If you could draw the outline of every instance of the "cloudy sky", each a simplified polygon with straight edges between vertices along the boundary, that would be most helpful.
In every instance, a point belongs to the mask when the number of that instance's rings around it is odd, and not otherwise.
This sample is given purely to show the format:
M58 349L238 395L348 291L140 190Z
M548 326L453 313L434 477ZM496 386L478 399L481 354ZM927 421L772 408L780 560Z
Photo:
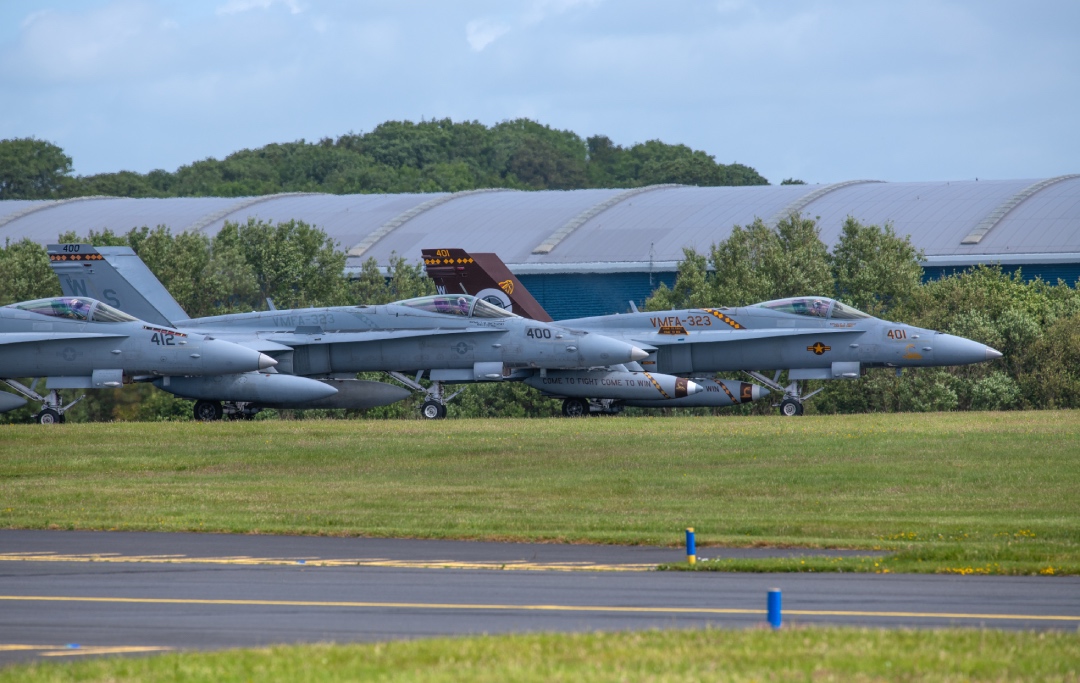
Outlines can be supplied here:
M586 136L603 133L624 146L654 138L705 150L719 161L748 163L776 184L788 176L819 183L866 178L890 181L1046 177L1080 171L1080 3L1073 0L874 1L604 0L4 0L0 10L0 138L32 136L58 143L73 157L76 173L172 169L195 160L271 143L368 131L385 120L449 118L490 124L523 116Z

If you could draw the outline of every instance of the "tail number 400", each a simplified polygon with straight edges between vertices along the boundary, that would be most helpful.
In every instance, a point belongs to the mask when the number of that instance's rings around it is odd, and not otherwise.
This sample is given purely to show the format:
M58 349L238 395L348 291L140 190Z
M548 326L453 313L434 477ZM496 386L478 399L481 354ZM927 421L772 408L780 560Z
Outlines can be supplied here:
M550 329L540 328L526 328L526 336L535 339L550 339L552 335Z

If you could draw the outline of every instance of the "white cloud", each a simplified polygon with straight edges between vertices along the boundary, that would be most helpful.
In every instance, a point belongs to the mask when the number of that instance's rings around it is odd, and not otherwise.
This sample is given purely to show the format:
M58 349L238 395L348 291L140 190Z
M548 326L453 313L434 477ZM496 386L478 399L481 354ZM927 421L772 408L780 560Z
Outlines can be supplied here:
M472 50L480 52L493 42L510 31L510 27L504 23L488 19L475 19L466 24L466 38Z
M217 14L236 14L256 9L266 10L277 4L283 5L288 8L291 14L298 14L302 12L304 8L298 0L229 0L223 5L219 6L216 10Z
M151 4L130 0L120 0L84 13L67 13L52 11L34 13L23 21L18 40L6 46L0 54L0 69L21 79L34 79L45 83L76 82L120 78L150 71L176 48L175 41L169 37L172 27Z

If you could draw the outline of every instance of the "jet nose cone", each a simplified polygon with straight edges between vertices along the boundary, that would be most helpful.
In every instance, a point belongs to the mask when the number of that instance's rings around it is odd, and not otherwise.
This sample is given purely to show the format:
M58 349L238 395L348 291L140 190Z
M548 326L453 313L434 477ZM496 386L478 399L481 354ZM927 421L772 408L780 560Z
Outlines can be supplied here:
M259 353L259 370L264 370L275 366L279 363L275 359L265 354Z
M687 381L687 394L688 396L697 394L703 391L704 389L701 385L692 381Z
M995 360L1002 357L1004 355L1002 353L988 346L985 349L985 357L987 361Z
M649 357L649 353L637 347L632 347L631 354L630 354L632 362L637 362L645 359Z

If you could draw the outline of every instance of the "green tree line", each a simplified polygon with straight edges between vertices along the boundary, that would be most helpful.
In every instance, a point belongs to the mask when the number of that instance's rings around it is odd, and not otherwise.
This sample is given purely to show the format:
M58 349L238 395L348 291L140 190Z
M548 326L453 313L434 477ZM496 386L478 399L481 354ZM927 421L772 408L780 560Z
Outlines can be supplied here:
M819 295L833 297L879 317L969 338L996 348L1004 354L1000 360L963 367L905 369L900 377L891 369L870 369L861 380L824 382L824 390L807 403L807 413L954 410L984 410L1080 407L1080 293L1071 282L1025 281L1019 271L1009 274L994 266L979 266L938 280L923 282L919 253L906 237L897 236L891 226L864 225L851 217L845 221L837 246L829 253L814 220L794 214L771 227L758 220L747 226L735 226L729 238L711 246L707 255L686 248L673 288L662 285L646 303L648 310L710 306L738 306L790 296ZM744 412L769 412L765 402L743 408Z
M719 163L706 152L653 140L623 148L601 134L586 138L523 118L487 126L477 122L441 120L415 122L387 121L369 132L307 142L276 143L235 152L220 160L210 158L184 165L173 172L158 169L145 174L125 171L73 177L71 158L56 144L33 138L0 140L0 199L43 199L101 195L125 197L254 196L285 192L364 193L450 192L482 188L507 188L528 190L633 187L664 183L707 186L768 184L767 180L747 165Z

